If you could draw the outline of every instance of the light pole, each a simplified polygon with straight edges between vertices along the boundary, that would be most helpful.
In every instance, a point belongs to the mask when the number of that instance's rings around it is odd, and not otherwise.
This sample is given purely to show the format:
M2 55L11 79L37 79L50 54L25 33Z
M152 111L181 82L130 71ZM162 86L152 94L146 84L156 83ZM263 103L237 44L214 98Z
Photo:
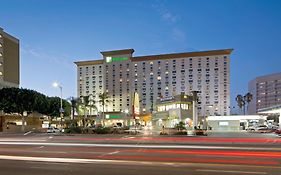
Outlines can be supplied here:
M210 115L210 111L208 111L210 110L206 111L206 108L210 108L210 109L214 106L212 105L205 105L205 112L203 124L203 129L206 129L207 131L208 127L207 122L207 118L208 116L206 115Z
M60 91L60 109L59 109L61 120L61 127L62 125L63 112L64 112L62 105L62 86L60 85L56 82L54 82L53 85L53 87L57 87L55 88L59 87Z

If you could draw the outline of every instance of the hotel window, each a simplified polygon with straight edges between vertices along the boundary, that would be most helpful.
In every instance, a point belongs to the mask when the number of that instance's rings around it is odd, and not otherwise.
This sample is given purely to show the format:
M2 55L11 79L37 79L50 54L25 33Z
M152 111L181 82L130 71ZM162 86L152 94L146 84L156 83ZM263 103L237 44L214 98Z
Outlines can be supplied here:
M1 70L0 72L0 76L4 75L3 74Z
M0 47L1 49L2 45L0 42Z

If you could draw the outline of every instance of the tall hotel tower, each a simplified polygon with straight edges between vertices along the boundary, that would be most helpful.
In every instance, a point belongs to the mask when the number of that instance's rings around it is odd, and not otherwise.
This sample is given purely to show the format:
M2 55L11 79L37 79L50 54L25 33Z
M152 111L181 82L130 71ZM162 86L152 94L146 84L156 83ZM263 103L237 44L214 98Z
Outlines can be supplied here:
M85 96L92 95L95 101L99 101L99 93L108 92L110 103L105 104L105 112L120 112L129 111L131 114L133 97L132 97L135 92L139 93L140 105L140 114L152 114L156 109L156 100L160 98L169 98L183 93L190 94L194 90L200 91L199 95L198 110L199 116L210 115L230 115L230 55L233 49L216 50L166 54L142 56L133 56L134 49L126 49L124 50L117 50L101 52L103 58L99 60L83 61L74 62L77 66L77 90L78 96ZM98 111L102 111L102 105L97 102Z

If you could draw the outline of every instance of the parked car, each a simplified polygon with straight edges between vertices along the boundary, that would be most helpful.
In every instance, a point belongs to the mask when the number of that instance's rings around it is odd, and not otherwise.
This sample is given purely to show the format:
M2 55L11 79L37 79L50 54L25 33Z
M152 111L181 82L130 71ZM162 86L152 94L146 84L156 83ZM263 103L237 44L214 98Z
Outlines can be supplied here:
M195 129L195 135L202 135L206 136L207 134L206 130L200 129Z
M251 126L245 129L247 130L245 131L252 132L256 130L256 127L253 126Z
M61 130L57 128L53 127L49 127L47 130L47 133L57 133L61 132Z
M279 136L281 136L281 129L277 129L276 131L275 129L275 133Z

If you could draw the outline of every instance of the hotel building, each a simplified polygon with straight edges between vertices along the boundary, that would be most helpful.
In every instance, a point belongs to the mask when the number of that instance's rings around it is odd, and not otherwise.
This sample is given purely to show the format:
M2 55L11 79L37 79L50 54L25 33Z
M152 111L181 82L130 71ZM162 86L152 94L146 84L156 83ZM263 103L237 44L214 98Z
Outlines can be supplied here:
M0 28L0 89L4 87L19 87L20 74L19 69L19 40L5 32L4 32L2 28Z
M281 73L274 73L276 74L272 74L258 77L248 83L248 90L252 95L253 93L253 99L250 103L249 105L248 112L250 114L257 114L260 109L281 105Z
M126 49L124 50L118 50L102 52L102 59L89 61L78 61L74 63L77 65L77 92L78 96L84 96L93 95L95 101L99 101L99 94L105 92L109 94L110 102L105 105L105 112L119 112L123 113L128 110L130 115L132 111L132 99L134 92L139 93L140 105L140 114L145 115L153 113L158 110L156 104L157 100L170 98L182 94L190 95L193 90L200 91L199 95L198 110L199 117L207 114L212 115L230 115L230 55L233 49L216 50L192 52L164 54L160 55L137 56L133 56L134 49ZM97 103L98 111L102 111L102 105Z

